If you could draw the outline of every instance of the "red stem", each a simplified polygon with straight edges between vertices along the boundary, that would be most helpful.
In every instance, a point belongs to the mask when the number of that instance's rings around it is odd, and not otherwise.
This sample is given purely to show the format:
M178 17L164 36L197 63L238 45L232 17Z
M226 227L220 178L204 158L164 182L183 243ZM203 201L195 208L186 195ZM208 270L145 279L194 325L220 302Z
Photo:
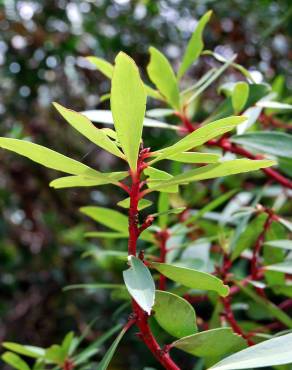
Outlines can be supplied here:
M158 239L159 243L160 251L160 255L159 262L165 263L164 262L166 261L167 249L166 247L167 241L169 237L169 232L166 230L162 230L156 234L156 238ZM159 283L159 290L166 290L166 277L162 274L160 274Z

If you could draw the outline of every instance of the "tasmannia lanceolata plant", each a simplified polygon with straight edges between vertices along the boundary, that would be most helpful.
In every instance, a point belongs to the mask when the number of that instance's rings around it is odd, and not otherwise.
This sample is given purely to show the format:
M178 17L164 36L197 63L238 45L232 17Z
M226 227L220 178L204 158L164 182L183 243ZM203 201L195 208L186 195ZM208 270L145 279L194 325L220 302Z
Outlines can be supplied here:
M251 130L259 121L276 120L271 114L267 117L265 109L291 109L290 105L273 101L275 94L267 84L256 84L249 72L235 62L235 56L228 61L215 53L203 49L202 33L212 13L208 12L200 20L188 44L176 75L165 56L155 48L150 47L150 60L147 70L155 89L142 82L135 62L125 53L118 53L114 65L94 56L88 58L111 82L111 91L104 99L110 97L111 111L88 111L81 114L54 103L55 107L68 123L93 143L121 160L121 172L102 173L66 156L32 142L0 137L0 146L48 167L71 175L53 180L49 185L57 189L64 188L109 185L119 187L126 195L117 205L128 210L127 217L124 213L102 207L88 206L81 208L81 212L112 230L88 232L87 237L118 239L128 239L128 253L113 250L100 252L122 260L130 266L123 272L124 284L92 284L93 288L110 288L119 292L120 299L131 300L129 319L123 327L119 324L84 350L77 350L86 333L80 339L69 333L60 345L53 345L47 349L8 342L3 344L8 351L2 357L5 362L20 370L30 370L29 366L19 355L35 359L34 369L106 369L123 335L133 326L137 327L141 339L164 369L182 369L186 367L174 360L170 351L175 348L202 359L197 368L210 367L214 370L243 369L287 364L292 362L292 334L285 331L272 335L276 329L292 329L292 320L284 310L291 305L291 298L276 304L267 297L267 285L274 295L292 297L289 276L292 271L289 253L292 244L287 238L287 232L291 231L291 223L277 214L276 209L258 204L267 195L264 188L243 192L233 189L219 196L199 210L193 210L183 197L172 197L183 189L194 189L193 184L203 180L216 179L221 182L223 177L262 169L269 179L291 190L291 180L270 166L277 165L274 160L263 158L267 156L279 161L281 170L289 172L289 145L291 137L281 131L269 132ZM231 65L245 77L246 81L224 84L220 89L227 97L201 124L192 121L201 94ZM197 82L181 91L179 87L181 80L200 55L211 55L222 63L221 67L211 69ZM144 147L143 126L174 130L184 136L171 145L160 148ZM211 213L220 226L203 239L197 232L197 222L227 202L224 213ZM95 365L91 361L105 340L120 328L120 333L100 362ZM233 310L244 310L244 303L253 305L255 322L242 320L238 322ZM197 316L194 308L201 301L209 301L214 309L211 318ZM161 329L176 340L163 344L155 337L152 327L153 316ZM158 193L157 212L141 218L141 210L152 206L153 194ZM147 95L168 107L146 111ZM159 168L161 161L179 164L174 175ZM154 118L175 116L182 124L176 125L158 121ZM113 124L115 129L97 128L90 120ZM258 313L271 322L265 327L255 321ZM220 154L220 148L225 152L245 157L238 159ZM242 198L246 199L243 208L237 204ZM237 301L238 294L242 294L245 298ZM140 240L144 243L142 250L138 245ZM250 272L245 276L241 275L243 270ZM212 146L211 153L204 149ZM235 129L238 135L230 136ZM176 203L183 207L172 207ZM194 151L196 147L204 150Z

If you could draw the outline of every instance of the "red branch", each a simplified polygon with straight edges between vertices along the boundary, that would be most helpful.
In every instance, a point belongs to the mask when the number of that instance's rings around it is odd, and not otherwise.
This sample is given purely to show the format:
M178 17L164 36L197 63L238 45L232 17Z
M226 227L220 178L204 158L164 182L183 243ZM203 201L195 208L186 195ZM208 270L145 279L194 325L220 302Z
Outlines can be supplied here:
M156 239L158 240L160 249L160 255L159 262L160 262L164 263L166 260L167 251L166 244L169 237L170 236L168 230L162 230L156 234ZM160 274L159 283L159 289L162 290L166 290L166 277L162 274Z
M140 151L136 171L130 171L131 179L132 181L129 194L130 198L129 219L129 231L128 254L136 256L137 252L137 241L140 233L148 227L154 221L150 218L146 219L140 228L138 225L138 218L139 214L138 209L138 203L141 198L140 190L141 190L143 183L140 179L141 174L145 166L144 160L150 149L144 149ZM172 360L167 350L162 349L154 337L148 324L149 315L141 309L141 307L132 299L132 306L136 324L139 329L139 335L140 337L155 357L165 369L170 370L181 370ZM139 256L143 259L142 255Z

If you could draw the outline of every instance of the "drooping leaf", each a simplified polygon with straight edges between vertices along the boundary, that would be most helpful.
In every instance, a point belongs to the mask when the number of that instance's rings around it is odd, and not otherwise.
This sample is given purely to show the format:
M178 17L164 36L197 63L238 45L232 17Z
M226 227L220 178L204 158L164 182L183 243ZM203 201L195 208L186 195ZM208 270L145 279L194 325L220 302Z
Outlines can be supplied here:
M111 107L115 128L120 142L131 169L136 170L138 154L141 140L143 123L146 107L146 95L143 83L140 77L138 69L134 61L124 53L120 52L116 58L112 81L111 96Z
M270 247L280 248L288 250L292 250L292 241L290 240L274 240L266 242L265 241L265 245L272 246Z
M22 345L17 343L9 342L3 342L2 345L4 348L17 353L23 355L30 357L35 358L43 357L45 355L45 351L43 348L39 347L32 346L26 345Z
M150 315L152 308L154 304L155 294L155 285L153 279L149 270L144 264L141 260L134 256L129 257L130 268L123 272L124 281L129 292L139 306L146 312Z
M180 79L194 62L195 62L200 55L202 51L204 46L202 38L202 34L207 23L212 15L212 11L209 11L203 15L196 26L196 27L188 44L182 60L182 62L179 68L178 75L178 79Z
M68 176L59 178L52 181L49 185L52 187L57 189L75 187L83 187L98 186L106 184L112 183L113 179L115 182L119 181L128 176L128 172L115 172L111 173L102 173L102 178L100 179L88 178L84 176Z
M292 274L292 259L287 259L286 261L279 263L271 265L265 266L264 267L265 270L273 271L277 271L282 272L288 274Z
M180 100L178 86L176 78L172 68L168 60L160 51L153 47L150 47L150 62L147 67L147 71L150 79L165 98L166 100L174 109L179 110L180 108Z
M216 357L228 354L242 349L246 347L246 343L244 339L240 336L234 333L231 328L216 328L185 337L178 340L172 343L171 346L178 348L182 350L195 356L202 357Z
M243 122L246 118L239 116L231 116L208 124L203 126L186 136L175 144L161 150L154 154L158 155L151 163L151 164L163 159L182 153L191 149L202 145L208 141L214 138L232 130L237 125Z
M262 153L275 155L275 156L291 158L292 156L292 135L283 132L271 131L266 131L262 132L254 132L246 133L242 135L234 136L231 139L232 142L239 144Z
M275 164L275 162L270 160L257 160L241 159L232 160L223 162L218 164L212 164L201 167L200 168L188 171L181 174L173 177L173 178L162 183L158 180L154 180L150 181L152 190L159 190L162 188L160 187L184 184L195 181L204 180L218 177L222 177L240 173L243 173L257 170L263 168L269 167Z
M68 123L89 140L98 146L111 153L112 154L121 158L125 158L124 154L120 150L114 142L108 137L104 131L95 127L90 121L87 117L82 114L66 108L61 105L57 103L52 103L56 109L63 117Z
M269 367L278 365L282 365L292 363L292 353L291 349L292 345L292 333L284 335L270 339L243 350L228 357L224 359L210 368L210 370L226 370L249 369L263 367Z
M26 157L48 168L71 174L76 175L98 179L108 179L103 174L89 167L82 163L61 154L45 147L27 141L9 138L0 137L0 147L11 151ZM116 181L111 181L114 183Z
M84 214L93 219L93 220L121 233L126 233L128 229L128 217L119 212L114 210L101 207L91 206L86 206L81 208L80 207L80 212Z
M154 203L149 200L145 199L140 199L138 205L138 209L139 211L144 209L152 205ZM130 199L129 197L117 203L120 207L128 209L129 207L130 209Z
M249 92L249 86L246 82L242 81L237 83L235 85L231 96L233 109L236 114L240 113L245 106L246 103L248 98Z
M101 58L93 56L89 56L85 58L93 65L105 76L110 79L112 78L114 68L112 64Z
M1 357L4 362L11 366L12 366L12 368L19 370L30 370L30 368L25 361L21 359L21 357L11 352L5 352Z
M177 338L181 338L185 336L193 334L197 332L196 317L195 311L188 301L172 293L164 291L157 290L155 296L155 303L153 307L154 315L155 318L161 327L166 331L173 336Z
M151 267L155 268L159 272L170 279L185 286L193 289L204 290L209 290L217 292L220 296L227 296L229 292L228 286L224 285L222 281L216 277L210 274L192 269L180 267L174 265L162 263L155 262L151 262Z

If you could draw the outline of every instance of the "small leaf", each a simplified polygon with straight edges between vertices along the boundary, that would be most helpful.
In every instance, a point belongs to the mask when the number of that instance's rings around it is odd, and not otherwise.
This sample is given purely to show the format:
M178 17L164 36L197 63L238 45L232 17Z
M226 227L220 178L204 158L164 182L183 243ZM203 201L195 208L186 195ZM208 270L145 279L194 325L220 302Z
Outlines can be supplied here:
M148 176L148 180L147 184L149 188L152 188L152 184L151 182L152 180L167 181L172 179L173 177L172 175L164 171L151 167L147 167L144 171L144 175ZM174 185L176 186L165 187L161 187L161 192L172 193L177 193L178 191L178 186Z
M152 164L158 161L189 150L202 145L208 141L227 132L231 131L235 127L239 124L245 121L245 117L239 116L233 116L225 118L213 122L203 126L191 133L186 136L175 144L161 150L157 152L158 156L154 160L150 162Z
M90 178L83 176L68 176L59 178L54 180L50 182L49 186L57 189L75 187L83 187L98 186L111 183L119 181L128 176L128 172L114 172L112 173L102 173L102 177L99 179Z
M195 62L200 55L202 51L204 46L202 38L202 34L207 23L212 15L212 11L209 11L203 15L196 26L196 27L188 44L185 52L183 58L182 62L179 68L178 75L178 79L180 79L194 62Z
M104 225L112 229L122 233L126 233L128 229L128 220L127 216L124 215L119 212L114 210L101 207L91 206L88 206L80 208L80 212L86 215L91 218L95 221Z
M186 163L216 163L220 159L220 155L211 153L207 153L187 152L183 152L166 158L175 161Z
M162 263L155 262L151 262L151 267L156 269L162 274L172 280L192 289L205 290L209 290L217 292L220 296L227 296L229 292L229 289L227 285L224 285L222 281L216 277L210 274L192 269L180 267L173 265Z
M269 154L281 157L292 158L292 135L283 132L269 131L264 132L252 132L232 137L231 141L262 153Z
M288 250L292 250L292 241L290 240L274 240L266 242L265 241L265 245L272 246L270 247L280 248Z
M232 355L224 359L210 368L210 370L228 370L247 369L263 367L268 367L287 364L292 363L292 353L291 349L292 345L292 333L291 333L277 337L271 339L255 345Z
M158 220L159 225L162 229L166 228L166 227L168 223L168 216L166 212L169 210L169 195L166 193L161 193L159 194L158 207L158 215L159 213Z
M249 94L249 85L245 82L242 81L235 84L232 94L232 103L233 109L236 114L241 112L244 107L245 107Z
M144 209L152 205L154 203L149 200L145 199L140 199L138 205L138 209L139 211ZM130 209L130 199L129 197L117 203L120 207L128 209L129 207Z
M120 142L131 169L136 170L138 154L141 140L143 123L146 106L146 95L143 83L140 77L138 69L134 61L124 53L120 52L116 58L112 82L111 97L111 107L115 128Z
M93 65L105 76L110 79L112 78L114 68L112 64L101 58L93 56L90 56L86 57L87 61L91 63Z
M174 294L164 291L157 290L155 297L155 303L153 309L155 318L161 327L170 334L175 337L180 338L189 335L193 334L197 332L196 319L196 315L194 310L190 303L184 299Z
M51 345L46 351L45 355L45 359L50 361L58 365L62 365L66 357L66 355L60 345Z
M66 108L61 105L57 103L53 103L54 106L67 122L79 132L89 140L98 146L111 153L112 154L121 158L125 158L124 154L123 154L112 140L107 136L103 130L97 128L91 123L87 117L82 114Z
M180 102L179 91L177 81L175 75L171 66L167 59L160 51L153 47L150 47L150 62L147 67L147 71L150 79L165 98L166 100L174 109L179 110L180 108Z
M30 370L30 368L25 361L21 359L21 357L11 352L5 352L1 357L3 361L7 363L9 365L18 370Z
M282 272L288 274L292 274L292 259L289 260L289 259L283 262L271 265L265 266L264 267L265 270L275 271Z
M180 349L195 356L200 357L216 357L225 355L229 353L235 352L247 346L244 339L240 336L234 333L231 328L218 328L214 329L205 331L179 339L171 344L171 347L175 347Z
M64 338L61 346L63 351L66 355L67 357L71 355L70 349L71 349L74 339L74 332L69 332Z
M22 345L17 343L9 342L3 342L2 345L5 348L9 350L17 353L23 355L34 358L39 358L44 356L45 355L45 351L43 348L32 346L26 345Z
M130 268L123 272L124 281L129 292L139 306L146 312L150 315L152 308L154 304L155 292L155 285L153 279L149 270L144 264L141 260L133 256L129 257Z

